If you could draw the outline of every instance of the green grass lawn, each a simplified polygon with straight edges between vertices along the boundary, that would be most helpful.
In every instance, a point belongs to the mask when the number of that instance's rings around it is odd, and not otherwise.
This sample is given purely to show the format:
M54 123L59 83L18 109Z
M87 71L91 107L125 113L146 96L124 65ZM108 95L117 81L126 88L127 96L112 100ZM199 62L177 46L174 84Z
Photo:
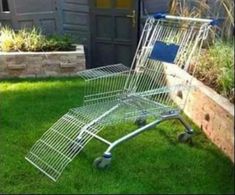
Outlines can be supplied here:
M26 161L24 158L31 147L52 124L71 108L82 105L82 90L84 86L79 78L59 78L59 79L19 80L7 80L0 83L0 173L0 193L96 193L216 193L220 194L229 193L234 193L234 165L219 149L207 139L201 130L193 125L196 131L193 147L186 144L179 144L177 141L177 135L184 129L177 121L165 122L156 128L141 135L132 140L121 145L113 151L113 157L112 166L106 170L97 170L91 166L94 159L102 154L105 149L104 145L95 140L91 141L87 146L64 171L56 184ZM102 134L111 139L126 132L132 125L124 124L102 131Z

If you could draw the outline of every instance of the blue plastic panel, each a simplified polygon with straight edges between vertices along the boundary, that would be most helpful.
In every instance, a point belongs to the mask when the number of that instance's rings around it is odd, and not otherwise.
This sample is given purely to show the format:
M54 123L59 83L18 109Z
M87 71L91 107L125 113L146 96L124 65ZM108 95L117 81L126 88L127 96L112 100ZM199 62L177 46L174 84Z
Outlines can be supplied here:
M153 50L150 56L150 59L156 60L169 63L174 63L175 59L176 56L179 49L179 45L172 44L168 44L160 41L156 41L155 45L154 46Z

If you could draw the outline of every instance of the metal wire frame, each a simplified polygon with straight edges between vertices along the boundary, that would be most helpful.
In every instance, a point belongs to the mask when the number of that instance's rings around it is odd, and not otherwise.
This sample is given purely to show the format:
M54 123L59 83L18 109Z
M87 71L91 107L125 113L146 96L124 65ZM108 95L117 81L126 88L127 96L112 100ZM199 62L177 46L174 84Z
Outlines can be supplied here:
M85 105L90 104L98 103L104 101L109 101L114 100L119 98L122 93L123 95L124 86L128 73L129 75L130 69L125 66L121 64L116 64L108 66L107 66L84 71L78 74L84 79L86 88L85 87L84 103Z
M134 122L138 117L154 117L157 122L150 124L129 136L122 138L118 143L137 134L147 128L158 123L161 118L166 118L171 113L175 114L180 112L184 105L178 105L171 99L172 95L182 91L189 91L191 82L185 83L178 82L173 85L169 85L169 80L177 76L174 72L168 70L174 66L187 71L189 70L190 61L197 48L201 49L202 41L206 38L209 27L208 23L202 24L195 21L184 23L166 20L156 20L150 17L146 22L132 65L130 69L120 64L113 65L80 72L80 76L84 79L86 86L84 100L84 106L72 109L60 119L47 131L43 135L33 146L26 157L26 159L53 180L57 180L66 166L71 162L92 138L96 138L110 146L107 151L109 152L116 145L97 135L106 125L113 125L125 121L130 121ZM150 59L149 57L156 41L162 41L179 45L179 50L174 64L170 64Z
M174 102L171 100L170 93L174 93L180 90L170 90L176 86L169 86L168 81L170 77L176 77L176 74L167 74L166 69L171 69L172 66L177 66L181 69L188 72L191 59L196 50L199 54L202 44L202 41L206 38L210 27L208 24L200 24L194 21L183 25L183 31L181 22L174 22L166 20L154 20L151 18L147 22L144 28L143 36L141 40L135 57L132 66L132 70L136 65L136 70L132 76L130 75L126 82L125 89L131 93L146 94L149 90L153 93L149 93L149 98L153 98L155 94L155 101L163 103L170 106L173 106ZM149 58L151 52L156 41L163 41L170 44L173 43L179 45L179 50L174 64L165 63L160 61L156 61ZM191 81L187 83L181 83L180 88L183 88L189 92ZM161 90L161 94L159 96L159 90ZM155 89L157 93L154 93ZM195 70L190 70L193 72ZM177 85L180 85L178 82Z

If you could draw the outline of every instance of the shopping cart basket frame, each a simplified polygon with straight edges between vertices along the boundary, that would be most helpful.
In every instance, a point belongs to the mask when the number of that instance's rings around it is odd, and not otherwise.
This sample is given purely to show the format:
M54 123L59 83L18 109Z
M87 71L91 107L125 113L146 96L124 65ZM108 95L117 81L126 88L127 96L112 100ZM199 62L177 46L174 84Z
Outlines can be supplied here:
M175 61L177 66L181 69L188 70L190 66L190 62L193 55L198 48L201 49L203 40L207 38L210 27L216 23L214 20L174 16L163 14L156 14L147 19L139 44L130 69L120 64L82 71L79 74L85 81L88 88L85 93L84 102L84 106L78 108L72 109L53 125L32 148L26 158L28 161L53 180L57 180L66 166L71 162L93 137L108 146L102 156L95 159L93 165L98 168L105 168L110 165L112 156L111 152L116 147L122 143L137 136L142 133L155 127L163 121L175 119L180 121L185 128L185 132L179 135L178 139L181 142L191 141L193 134L193 130L180 114L184 105L179 109L171 100L171 94L173 91L182 90L182 85L175 85L172 87L167 87L165 75L167 68L174 65L163 64L159 59L168 62ZM125 114L126 119L134 121L138 128L130 133L112 142L97 134L111 121L110 116L115 115L116 124ZM164 54L159 55L152 51L158 50L165 47L167 52L171 52L173 47L174 52L168 56ZM200 24L198 30L195 26L191 26L187 30L182 22ZM183 33L179 29L173 30L176 26L175 21L186 29ZM146 122L146 118L153 115L155 119L149 123ZM160 26L166 21L171 21L170 25L166 26ZM173 38L179 45L171 44ZM161 39L157 44L157 37L165 37ZM191 89L187 86L187 95ZM169 43L165 44L163 40L168 40ZM168 75L172 78L172 73Z

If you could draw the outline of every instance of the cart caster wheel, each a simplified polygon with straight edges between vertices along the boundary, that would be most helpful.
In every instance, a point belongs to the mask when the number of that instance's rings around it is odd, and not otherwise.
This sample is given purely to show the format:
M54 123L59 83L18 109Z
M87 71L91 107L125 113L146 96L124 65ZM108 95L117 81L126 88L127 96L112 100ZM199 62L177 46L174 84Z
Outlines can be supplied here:
M111 158L107 158L107 159L103 157L98 157L94 160L93 165L94 167L98 169L105 169L109 167L111 163Z
M146 118L137 118L135 122L135 123L138 127L142 127L146 125L147 123L147 122Z
M181 133L178 137L178 141L181 143L188 143L192 144L192 135L194 134L185 132L183 133Z

